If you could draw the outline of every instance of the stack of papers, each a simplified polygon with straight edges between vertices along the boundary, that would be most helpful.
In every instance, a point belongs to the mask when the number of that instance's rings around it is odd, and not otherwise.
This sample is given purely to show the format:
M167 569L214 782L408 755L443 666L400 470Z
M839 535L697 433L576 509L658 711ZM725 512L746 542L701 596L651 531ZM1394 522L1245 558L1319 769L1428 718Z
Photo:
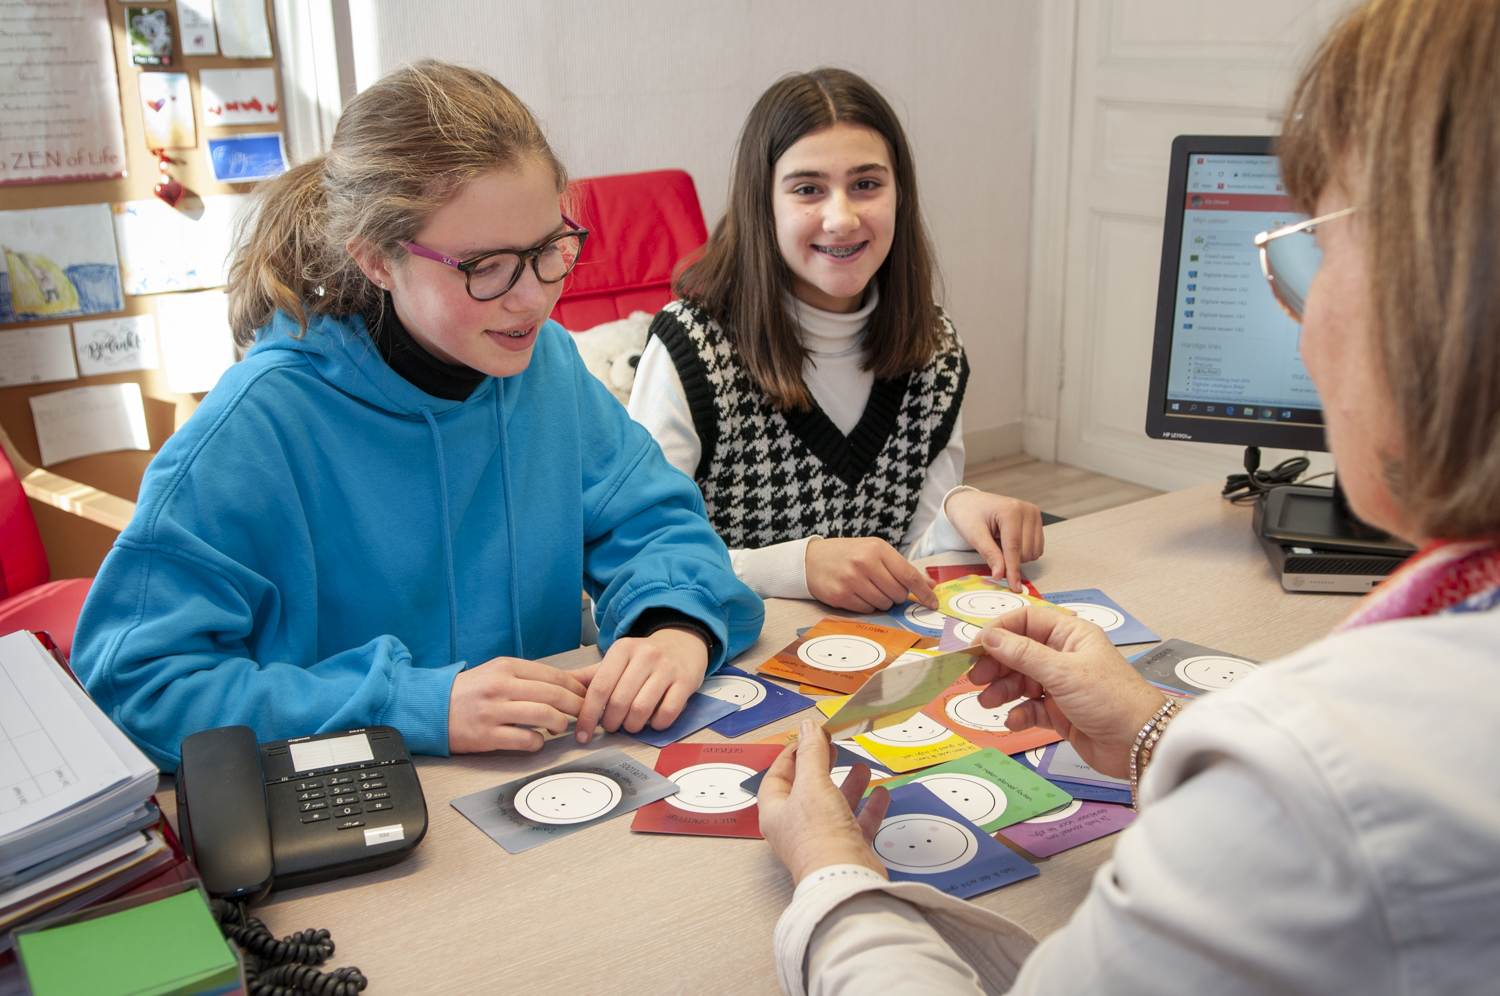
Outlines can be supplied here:
M156 826L160 816L151 800L159 774L154 764L125 737L30 633L19 632L0 638L0 952L10 947L9 930L43 916L67 912L113 896L177 863L177 854Z

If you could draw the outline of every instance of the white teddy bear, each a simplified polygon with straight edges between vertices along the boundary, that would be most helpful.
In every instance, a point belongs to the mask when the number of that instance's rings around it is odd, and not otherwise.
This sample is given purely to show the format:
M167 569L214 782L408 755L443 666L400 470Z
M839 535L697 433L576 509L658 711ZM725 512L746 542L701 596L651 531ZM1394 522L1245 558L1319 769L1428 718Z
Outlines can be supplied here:
M597 378L624 404L628 404L636 373L636 368L645 346L649 329L654 316L643 311L636 311L624 319L605 323L572 336L587 369Z

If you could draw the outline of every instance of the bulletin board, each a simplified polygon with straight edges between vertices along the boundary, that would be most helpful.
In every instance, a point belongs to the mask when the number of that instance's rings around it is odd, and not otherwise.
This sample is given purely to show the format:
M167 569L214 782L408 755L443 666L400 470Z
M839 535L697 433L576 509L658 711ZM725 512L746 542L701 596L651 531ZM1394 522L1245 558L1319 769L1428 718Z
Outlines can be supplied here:
M222 50L223 40L203 42L195 10L214 9L211 0L176 0L172 2L91 0L108 9L125 149L123 178L3 183L19 174L0 172L0 211L147 201L159 203L152 190L160 177L157 159L148 148L141 92L141 74L165 71L187 74L196 134L195 147L166 150L174 161L169 172L188 192L180 206L202 211L203 204L216 202L215 195L253 193L257 184L217 181L209 157L209 140L244 134L284 133L285 113L278 113L275 123L264 123L270 99L260 103L260 124L223 124L222 98L209 113L204 106L203 70L272 69L275 109L281 106L273 12L264 0L271 58L231 58L221 54L187 54L210 44ZM175 393L169 383L165 359L158 344L156 368L98 373L65 380L0 386L0 423L23 457L38 467L44 466L29 400L34 396L99 385L136 383L142 397L150 451L122 450L77 457L46 465L49 471L130 500L135 500L145 468L162 444L195 411L203 393ZM53 578L92 576L117 535L113 530L37 501L30 501L47 550ZM69 323L77 349L77 323L127 316L156 315L164 299L180 295L160 293L122 294L123 307L106 313L0 323L0 339L21 331ZM146 32L160 28L162 11L173 35L167 65L145 66L134 64L126 10L139 11L147 7ZM210 81L241 79L245 74L210 74ZM138 29L134 52L140 58L142 33ZM136 281L137 289L153 285Z

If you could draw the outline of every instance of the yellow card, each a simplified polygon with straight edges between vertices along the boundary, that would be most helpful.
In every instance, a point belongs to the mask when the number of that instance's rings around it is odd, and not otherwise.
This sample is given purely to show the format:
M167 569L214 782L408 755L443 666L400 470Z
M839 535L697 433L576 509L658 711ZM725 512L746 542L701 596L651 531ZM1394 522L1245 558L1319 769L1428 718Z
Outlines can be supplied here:
M944 614L980 626L1008 612L1031 605L1045 606L1055 608L1052 604L1028 594L1012 592L1009 588L989 578L972 575L939 584L935 590L939 598L939 609Z
M919 710L902 722L852 737L858 743L888 769L900 773L926 767L977 752L981 748L948 729Z

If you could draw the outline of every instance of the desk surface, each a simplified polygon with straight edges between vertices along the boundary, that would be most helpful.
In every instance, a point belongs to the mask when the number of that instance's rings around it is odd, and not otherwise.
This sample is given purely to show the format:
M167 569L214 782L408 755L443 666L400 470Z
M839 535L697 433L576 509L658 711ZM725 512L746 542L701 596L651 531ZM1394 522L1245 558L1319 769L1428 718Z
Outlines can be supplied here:
M628 815L518 855L509 855L450 807L450 800L577 757L584 751L568 738L550 742L539 754L503 753L417 760L429 808L430 832L412 858L390 869L274 895L255 910L279 936L311 926L331 929L338 948L333 964L359 966L372 981L371 994L404 994L494 991L596 993L695 992L777 994L771 948L773 926L791 896L791 880L764 841L630 833ZM1175 637L1264 660L1295 650L1324 634L1355 602L1351 596L1283 593L1251 532L1249 509L1222 500L1214 483L1046 527L1046 556L1027 571L1042 592L1099 587L1164 637ZM1041 860L1041 876L976 898L975 903L1008 915L1040 936L1061 927L1085 894L1093 872L1112 852L1114 836ZM796 630L830 613L816 602L770 600L762 637L736 664L750 669L793 640ZM620 736L601 738L651 766L658 751ZM592 647L547 659L563 669L584 666L599 657ZM748 740L797 724L795 717L748 735ZM975 558L970 554L933 558L932 562L964 563ZM168 791L159 797L169 814L176 809ZM722 741L707 729L693 740Z

